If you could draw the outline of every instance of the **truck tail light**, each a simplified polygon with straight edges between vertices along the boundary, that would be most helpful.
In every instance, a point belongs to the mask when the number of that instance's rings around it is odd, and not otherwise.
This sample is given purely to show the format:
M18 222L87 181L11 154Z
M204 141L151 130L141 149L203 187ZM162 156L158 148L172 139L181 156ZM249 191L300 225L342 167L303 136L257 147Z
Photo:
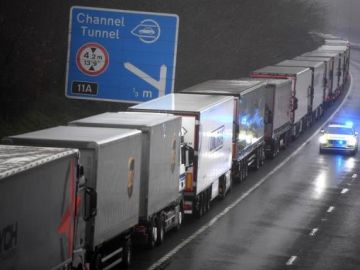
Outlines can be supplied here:
M193 173L191 172L186 172L185 190L187 192L191 192L193 189Z
M185 214L192 214L193 207L192 202L188 201L185 201L183 205L183 209Z

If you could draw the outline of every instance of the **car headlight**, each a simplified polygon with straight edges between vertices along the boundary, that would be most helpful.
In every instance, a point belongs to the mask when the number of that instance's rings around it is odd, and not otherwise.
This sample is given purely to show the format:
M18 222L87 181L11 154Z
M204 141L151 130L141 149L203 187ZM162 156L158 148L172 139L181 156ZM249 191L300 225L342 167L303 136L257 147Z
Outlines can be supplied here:
M324 144L328 142L327 141L326 135L321 135L323 136L320 136L319 140L320 144Z
M347 141L347 144L351 146L355 146L357 141L358 140L354 137L350 137Z

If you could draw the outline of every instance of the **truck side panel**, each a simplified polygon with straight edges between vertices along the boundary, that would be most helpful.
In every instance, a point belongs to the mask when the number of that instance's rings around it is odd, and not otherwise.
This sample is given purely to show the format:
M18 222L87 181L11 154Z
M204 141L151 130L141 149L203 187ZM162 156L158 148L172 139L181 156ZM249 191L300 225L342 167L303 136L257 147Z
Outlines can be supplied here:
M324 83L325 69L325 65L323 64L317 68L314 69L314 78L313 85L314 89L313 106L313 111L321 105L322 105L325 100Z
M295 123L296 123L305 116L306 116L309 111L308 110L311 103L311 71L309 68L307 71L299 74L296 79L296 97L298 100L298 107L295 112Z
M59 269L66 263L70 263L73 249L74 220L76 203L81 203L75 199L76 181L76 171L77 159L73 156L60 159L23 172L4 179L0 180L0 231L0 268L5 270L30 269Z
M290 122L290 114L289 116L290 110L291 88L291 84L283 84L280 86L275 88L274 108L273 111L273 131L274 131L281 127Z
M97 245L108 239L110 239L137 224L138 221L139 209L140 177L141 159L141 134L137 134L119 141L102 145L100 147L98 155L97 188L97 214L95 218L95 225L94 244Z
M150 135L149 170L149 175L148 192L147 196L148 200L147 209L147 214L151 215L163 209L172 202L179 198L179 188L180 140L181 118L177 118L171 121L168 121L154 128Z
M251 91L246 91L241 94L239 105L239 111L238 120L239 132L238 151L239 153L246 152L248 148L250 148L264 138L264 125L265 103L266 97L264 93L265 89L265 84L263 87L257 88Z
M231 169L232 155L232 139L234 104L233 99L216 105L202 112L200 118L200 126L198 154L198 164L196 182L196 194L198 194L217 181L219 177ZM213 190L213 197L217 195L216 190ZM217 189L217 186L213 184L213 188Z

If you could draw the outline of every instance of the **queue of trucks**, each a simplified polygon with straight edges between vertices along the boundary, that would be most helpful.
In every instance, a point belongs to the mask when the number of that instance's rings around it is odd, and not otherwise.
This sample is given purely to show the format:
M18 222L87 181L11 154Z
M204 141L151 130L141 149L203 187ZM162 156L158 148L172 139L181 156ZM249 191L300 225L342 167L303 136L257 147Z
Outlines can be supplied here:
M328 39L319 49L285 61L252 71L250 77L230 80L211 80L131 107L125 112L105 113L73 121L66 126L60 126L4 138L0 147L0 269L111 269L117 265L128 266L132 259L132 246L137 245L153 248L163 242L168 231L180 229L186 215L203 216L210 208L215 199L225 197L234 182L244 181L251 168L257 170L262 166L266 158L275 158L278 153L323 115L324 111L340 96L349 77L350 47L348 41L337 39Z

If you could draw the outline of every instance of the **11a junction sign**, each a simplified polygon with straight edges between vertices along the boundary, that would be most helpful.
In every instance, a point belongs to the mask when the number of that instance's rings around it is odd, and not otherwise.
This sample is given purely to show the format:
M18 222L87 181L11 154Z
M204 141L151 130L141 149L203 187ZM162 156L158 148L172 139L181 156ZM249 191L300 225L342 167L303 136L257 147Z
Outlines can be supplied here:
M178 28L178 16L173 14L151 13L73 6L70 13L69 40L65 93L67 97L85 99L104 100L135 103L146 101L172 92L174 87Z

